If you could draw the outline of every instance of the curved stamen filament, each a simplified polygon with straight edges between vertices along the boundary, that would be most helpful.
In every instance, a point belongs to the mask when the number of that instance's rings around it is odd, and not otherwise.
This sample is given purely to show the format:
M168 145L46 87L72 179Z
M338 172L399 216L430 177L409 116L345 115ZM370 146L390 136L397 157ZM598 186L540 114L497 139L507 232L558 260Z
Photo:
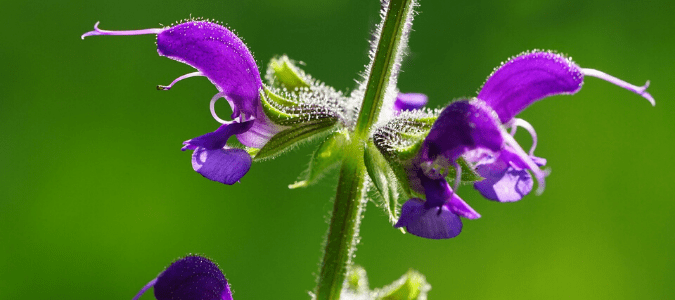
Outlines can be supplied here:
M648 80L645 85L640 87L628 83L622 80L600 71L592 69L585 68L581 68L581 72L586 76L596 77L631 91L643 97L649 101L655 107L655 100L646 90L650 84Z
M157 282L157 278L156 278L152 280L141 289L132 300L136 300L140 298L145 292Z
M538 167L531 158L530 156L525 153L525 152L515 139L505 130L501 128L501 134L507 145L511 146L517 155L525 162L527 166L533 173L538 182L537 195L540 195L543 191L545 187L545 178L547 174Z
M194 72L183 75L177 78L173 81L167 86L161 85L157 85L157 89L160 90L170 90L174 84L184 79L197 76L205 76L204 74L198 71L196 72Z
M454 166L456 170L455 182L453 186L453 193L457 193L456 192L459 186L460 180L461 182L462 169L460 165L459 164L455 164Z
M534 156L534 152L536 148L537 144L537 135L535 130L533 126L528 122L522 119L518 118L514 118L513 120L512 127L510 134L512 136L514 136L516 132L517 127L521 127L527 130L530 134L532 138L532 145L530 149L529 154L530 156Z
M210 110L213 118L217 121L222 124L230 124L234 121L226 121L220 118L215 111L215 104L217 100L221 98L225 98L225 93L221 92L220 92L215 95L212 98L210 102Z
M80 37L83 39L88 36L103 35L135 35L154 34L158 34L160 33L165 29L161 28L154 28L138 30L124 30L116 31L102 30L98 28L100 22L96 22L94 26L94 31L90 31L85 33Z

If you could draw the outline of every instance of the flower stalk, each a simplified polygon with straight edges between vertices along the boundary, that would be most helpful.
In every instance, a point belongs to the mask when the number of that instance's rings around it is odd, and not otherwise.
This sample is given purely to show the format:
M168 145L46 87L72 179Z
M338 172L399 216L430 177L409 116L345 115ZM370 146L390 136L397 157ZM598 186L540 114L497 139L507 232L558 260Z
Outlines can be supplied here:
M376 31L377 43L371 54L371 63L368 69L364 97L352 137L340 170L340 175L320 271L314 297L319 300L339 300L346 274L357 245L361 217L367 202L365 198L366 170L363 160L365 144L369 138L373 127L376 123L385 100L395 92L396 80L412 19L415 0L390 0L385 6L386 11L382 22Z

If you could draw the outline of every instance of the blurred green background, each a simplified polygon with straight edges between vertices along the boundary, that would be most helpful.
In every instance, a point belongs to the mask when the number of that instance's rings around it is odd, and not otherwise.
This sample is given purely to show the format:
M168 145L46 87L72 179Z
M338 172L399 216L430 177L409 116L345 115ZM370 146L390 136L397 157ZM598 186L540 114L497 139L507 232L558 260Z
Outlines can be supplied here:
M166 84L192 68L156 55L153 36L79 38L99 20L103 29L135 29L155 27L194 15L226 22L248 43L262 70L272 56L283 53L306 63L306 72L339 89L349 91L366 63L370 32L378 20L378 0L116 1L2 1L1 29L0 122L3 144L0 148L0 299L129 299L174 259L188 253L203 253L219 263L233 287L235 299L306 299L314 286L336 180L334 173L316 186L290 192L287 188L304 169L315 144L306 145L275 160L256 164L240 184L226 186L206 180L191 170L190 153L180 151L182 141L216 129L218 124L209 116L208 101L217 90L204 78L186 80L167 93L155 90L156 84ZM428 93L431 106L440 106L457 97L473 96L494 67L511 56L530 49L553 49L571 55L580 66L598 69L638 85L650 78L657 107L636 95L598 79L588 78L578 95L553 97L532 106L520 115L535 126L541 141L536 154L547 158L552 172L543 196L530 195L518 203L502 204L484 200L468 186L459 189L463 198L482 214L482 219L467 221L460 237L441 241L425 240L393 230L382 210L369 203L361 230L362 239L355 261L367 269L371 287L382 287L413 267L424 273L433 287L429 299L675 299L675 159L672 155L675 135L674 98L675 5L673 1L421 1L399 83L401 91ZM528 148L529 138L521 132L518 136ZM141 299L153 299L151 292Z

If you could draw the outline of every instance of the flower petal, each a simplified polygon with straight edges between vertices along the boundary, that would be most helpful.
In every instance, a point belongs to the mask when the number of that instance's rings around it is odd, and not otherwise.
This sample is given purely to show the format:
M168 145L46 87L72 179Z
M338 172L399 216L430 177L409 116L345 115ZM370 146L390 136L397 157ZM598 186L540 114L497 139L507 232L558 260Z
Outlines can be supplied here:
M203 176L211 180L226 184L231 185L237 182L247 173L251 166L252 162L250 155L244 150L240 149L222 149L208 150L204 148L197 148L192 155L192 165L194 170Z
M563 94L573 94L580 90L584 76L578 66L569 59L561 55L548 52L534 52L518 56L510 60L497 69L486 81L477 97L485 102L497 112L502 123L506 123L522 110L536 101L549 96Z
M446 206L426 208L420 199L410 199L403 205L400 218L395 227L406 227L407 231L414 235L425 238L432 239L446 239L455 237L462 231L462 223L460 218L449 210Z
M183 300L232 300L230 288L228 283L222 272L215 263L206 258L198 256L188 256L175 262L159 275L154 286L154 293L157 300L174 300L178 299Z
M512 202L521 200L526 195L530 193L533 187L533 182L531 174L527 171L529 168L525 162L508 147L503 150L495 161L489 164L484 164L476 166L476 171L485 179L474 183L474 188L478 190L484 197L490 200L502 202ZM546 159L535 157L530 158L539 166L545 165Z
M253 126L254 120L240 123L236 122L228 124L221 125L216 131L209 133L203 135L183 142L184 146L181 150L191 149L189 150L194 150L198 148L202 148L209 150L221 149L225 146L227 141L232 135L245 133L247 131Z
M423 107L428 102L428 98L425 94L417 93L399 93L395 101L394 106L394 110L398 112L405 110L410 110L419 109Z
M262 112L262 108L259 107L256 116L255 122L251 128L247 131L237 135L237 139L243 144L249 147L256 148L261 148L276 134L282 131L286 127L275 124Z
M430 179L425 176L421 175L420 176L421 183L424 188L426 198L426 202L424 203L424 207L428 208L444 206L453 213L465 218L472 219L480 218L480 214L479 214L459 197L450 187L445 178L435 179Z
M235 106L233 115L233 119L244 113L244 119L254 115L259 104L259 91L262 87L262 83L256 63L252 55L244 43L233 33L225 27L218 24L205 21L191 21L167 28L160 32L157 37L158 54L185 63L195 68L210 80L225 96Z
M463 100L452 103L443 110L433 125L420 150L420 157L423 162L432 162L440 155L452 163L465 152L479 148L494 152L501 150L504 144L498 121L491 108L482 101L478 100L470 101Z

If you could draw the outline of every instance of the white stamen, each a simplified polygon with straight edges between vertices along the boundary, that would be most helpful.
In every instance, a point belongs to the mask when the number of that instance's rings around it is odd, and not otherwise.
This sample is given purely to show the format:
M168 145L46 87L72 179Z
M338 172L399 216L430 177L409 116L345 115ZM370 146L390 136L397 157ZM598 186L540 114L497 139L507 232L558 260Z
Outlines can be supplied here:
M220 118L215 111L215 104L217 100L221 98L225 98L225 93L221 92L220 92L213 96L213 97L210 102L210 110L213 118L217 121L222 124L230 124L234 122L232 121L226 121Z
M138 30L124 30L116 31L102 30L98 28L100 22L96 22L94 26L94 31L87 32L81 36L81 39L84 39L85 37L99 35L135 35L154 34L158 34L160 33L165 29L161 28L154 28Z
M648 80L645 85L640 87L630 84L622 80L597 70L585 68L581 68L581 71L584 75L599 78L626 89L631 91L643 97L649 101L655 107L655 100L646 90L650 84Z
M157 85L157 89L160 90L170 90L174 84L184 79L197 76L205 76L204 74L198 71L196 72L194 72L183 75L177 78L167 86L161 85Z
M529 154L530 156L534 156L534 152L536 148L537 144L537 135L535 130L533 126L528 122L522 119L518 118L514 118L513 120L512 129L510 133L511 136L514 136L516 132L517 127L519 126L527 130L530 134L532 138L532 145L530 149Z
M459 186L459 184L461 180L462 169L460 165L459 164L455 164L456 174L455 182L453 188L453 194L456 193L457 190Z
M543 191L545 187L545 178L547 174L538 167L530 157L525 152L522 148L512 136L505 130L501 128L501 134L507 145L511 146L517 155L525 162L528 167L533 173L538 182L537 195L540 195Z
M140 298L145 292L157 282L157 278L156 278L152 280L141 289L132 300L136 300Z

